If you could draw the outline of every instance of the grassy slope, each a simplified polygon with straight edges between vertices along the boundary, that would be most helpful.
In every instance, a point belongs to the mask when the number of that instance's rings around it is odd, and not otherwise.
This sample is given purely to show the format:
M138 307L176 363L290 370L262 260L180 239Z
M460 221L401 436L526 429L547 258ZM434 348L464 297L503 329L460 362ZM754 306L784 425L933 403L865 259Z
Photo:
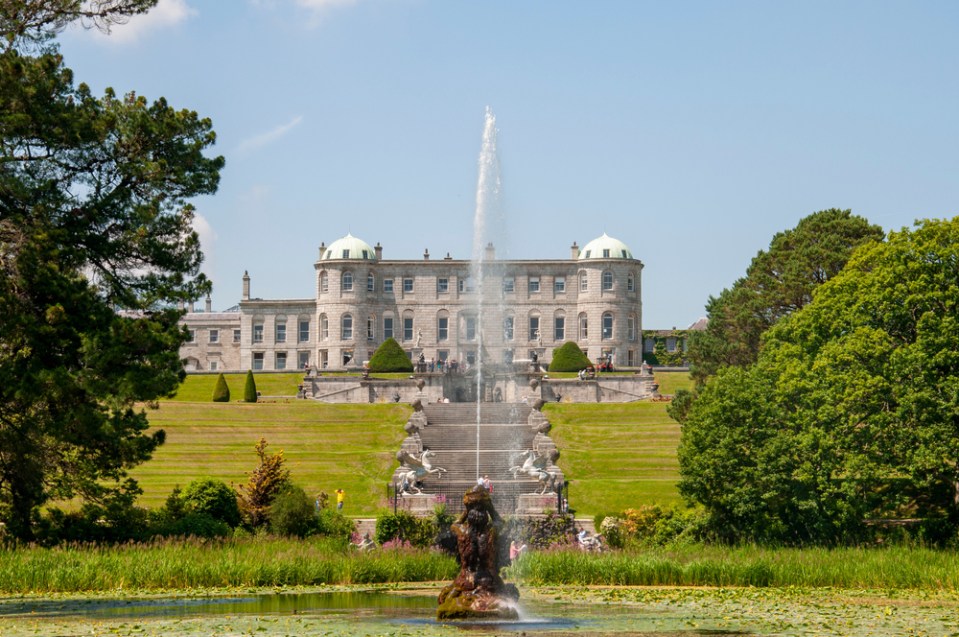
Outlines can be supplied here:
M158 410L149 413L151 425L165 429L168 439L150 461L132 472L145 491L140 503L151 507L160 506L175 485L184 486L196 477L211 476L235 483L242 483L257 461L253 449L260 437L266 437L272 451L283 450L294 480L310 494L344 488L347 493L346 512L351 515L372 515L385 504L386 484L396 464L395 454L406 434L402 428L411 410L405 405L328 405L311 401L265 400L255 404L210 402L216 375L189 376L175 399L162 401ZM644 503L679 501L675 486L678 475L675 453L680 427L665 414L665 403L644 402L628 404L549 405L545 410L554 427L551 433L561 451L560 463L571 482L571 505L582 515L614 511ZM300 378L298 374L265 374L256 376L258 390L265 396L293 396ZM688 382L685 374L657 374L657 380L664 386L676 387ZM242 395L243 373L226 377L234 399Z

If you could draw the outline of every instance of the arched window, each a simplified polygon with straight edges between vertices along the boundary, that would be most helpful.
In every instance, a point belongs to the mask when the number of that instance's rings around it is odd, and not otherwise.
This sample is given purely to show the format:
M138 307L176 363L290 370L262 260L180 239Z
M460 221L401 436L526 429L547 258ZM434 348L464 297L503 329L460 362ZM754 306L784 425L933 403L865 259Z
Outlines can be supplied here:
M353 318L351 314L343 314L341 322L341 340L352 340L353 336Z
M403 316L403 341L413 341L414 337L414 317L412 311L404 311Z
M320 339L325 341L329 339L329 321L327 316L325 313L320 315Z
M352 272L348 271L342 273L342 292L353 292L353 276Z
M608 291L613 289L613 272L607 270L602 273L602 290Z
M562 311L557 311L554 315L553 337L554 341L561 342L565 340L566 336L566 332L565 313Z
M320 274L320 292L324 293L328 292L329 288L329 279L328 272L324 270Z
M613 338L613 313L607 312L602 315L602 340L608 340Z
M540 313L534 310L528 317L528 329L529 341L538 343L543 337Z
M630 272L627 279L627 292L635 292L635 278L634 273Z
M588 319L586 313L581 313L578 318L579 332L579 340L587 340L588 336Z
M387 313L383 317L383 336L384 340L388 338L394 338L394 319L393 314Z
M376 319L375 315L368 315L366 330L366 337L369 342L375 340L376 323Z
M508 341L512 341L514 337L514 331L515 321L514 316L508 315L504 317L504 340Z
M627 323L628 341L635 341L637 336L636 325L636 315L630 314L627 318Z

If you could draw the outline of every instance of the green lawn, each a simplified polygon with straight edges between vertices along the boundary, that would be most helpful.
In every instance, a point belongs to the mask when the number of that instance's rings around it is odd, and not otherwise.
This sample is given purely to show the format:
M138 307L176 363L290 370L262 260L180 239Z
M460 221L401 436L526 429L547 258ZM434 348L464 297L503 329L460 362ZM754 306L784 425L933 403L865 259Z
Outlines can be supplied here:
M167 440L150 461L133 471L145 492L140 503L152 507L161 506L175 485L184 486L196 477L212 476L230 483L243 483L256 462L253 446L263 436L273 451L283 450L294 480L310 494L344 488L347 494L346 512L351 515L371 515L386 504L386 485L396 465L395 455L406 434L403 427L411 411L407 405L334 405L291 399L265 399L255 404L210 402L216 375L190 375L174 399L161 401L158 410L148 412L151 424L166 431ZM554 426L551 434L562 453L559 462L571 484L571 505L582 515L617 511L644 503L678 503L676 450L680 426L665 414L666 402L640 402L625 404L548 404L544 410ZM301 377L293 373L257 375L257 386L263 396L294 396ZM672 372L655 375L663 393L672 393L677 387L689 386L688 374ZM242 394L244 374L229 374L228 380L234 399Z

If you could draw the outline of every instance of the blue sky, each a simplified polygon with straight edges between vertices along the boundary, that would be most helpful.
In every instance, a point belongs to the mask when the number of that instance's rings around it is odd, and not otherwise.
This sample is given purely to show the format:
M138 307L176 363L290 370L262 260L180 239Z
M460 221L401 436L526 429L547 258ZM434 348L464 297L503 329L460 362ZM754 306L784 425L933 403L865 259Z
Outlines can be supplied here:
M918 220L959 215L959 2L619 2L394 0L162 0L157 9L106 35L74 28L59 37L66 64L98 93L107 86L167 101L212 119L226 164L218 194L196 200L215 310L238 302L244 269L252 276L253 296L307 298L312 295L317 247L349 233L384 247L384 258L420 258L423 252L469 258L479 153L486 106L496 113L505 210L511 244L497 251L515 258L568 258L571 242L583 244L605 232L625 242L643 262L643 328L685 327L705 313L704 302L743 275L750 260L773 236L816 210L846 207L891 231Z

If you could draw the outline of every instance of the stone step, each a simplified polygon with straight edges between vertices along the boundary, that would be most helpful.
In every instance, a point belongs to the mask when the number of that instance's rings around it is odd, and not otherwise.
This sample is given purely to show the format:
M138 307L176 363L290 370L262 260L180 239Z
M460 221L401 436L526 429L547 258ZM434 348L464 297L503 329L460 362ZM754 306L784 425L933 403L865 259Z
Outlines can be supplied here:
M429 423L434 424L457 423L461 424L470 423L476 424L477 414L477 408L475 403L434 403L424 405L424 412ZM479 414L481 423L527 423L531 410L529 406L521 403L482 403Z
M424 447L435 451L447 449L462 449L475 448L477 441L477 425L449 425L429 425L418 432ZM529 449L536 434L527 425L479 425L479 446L481 450Z

